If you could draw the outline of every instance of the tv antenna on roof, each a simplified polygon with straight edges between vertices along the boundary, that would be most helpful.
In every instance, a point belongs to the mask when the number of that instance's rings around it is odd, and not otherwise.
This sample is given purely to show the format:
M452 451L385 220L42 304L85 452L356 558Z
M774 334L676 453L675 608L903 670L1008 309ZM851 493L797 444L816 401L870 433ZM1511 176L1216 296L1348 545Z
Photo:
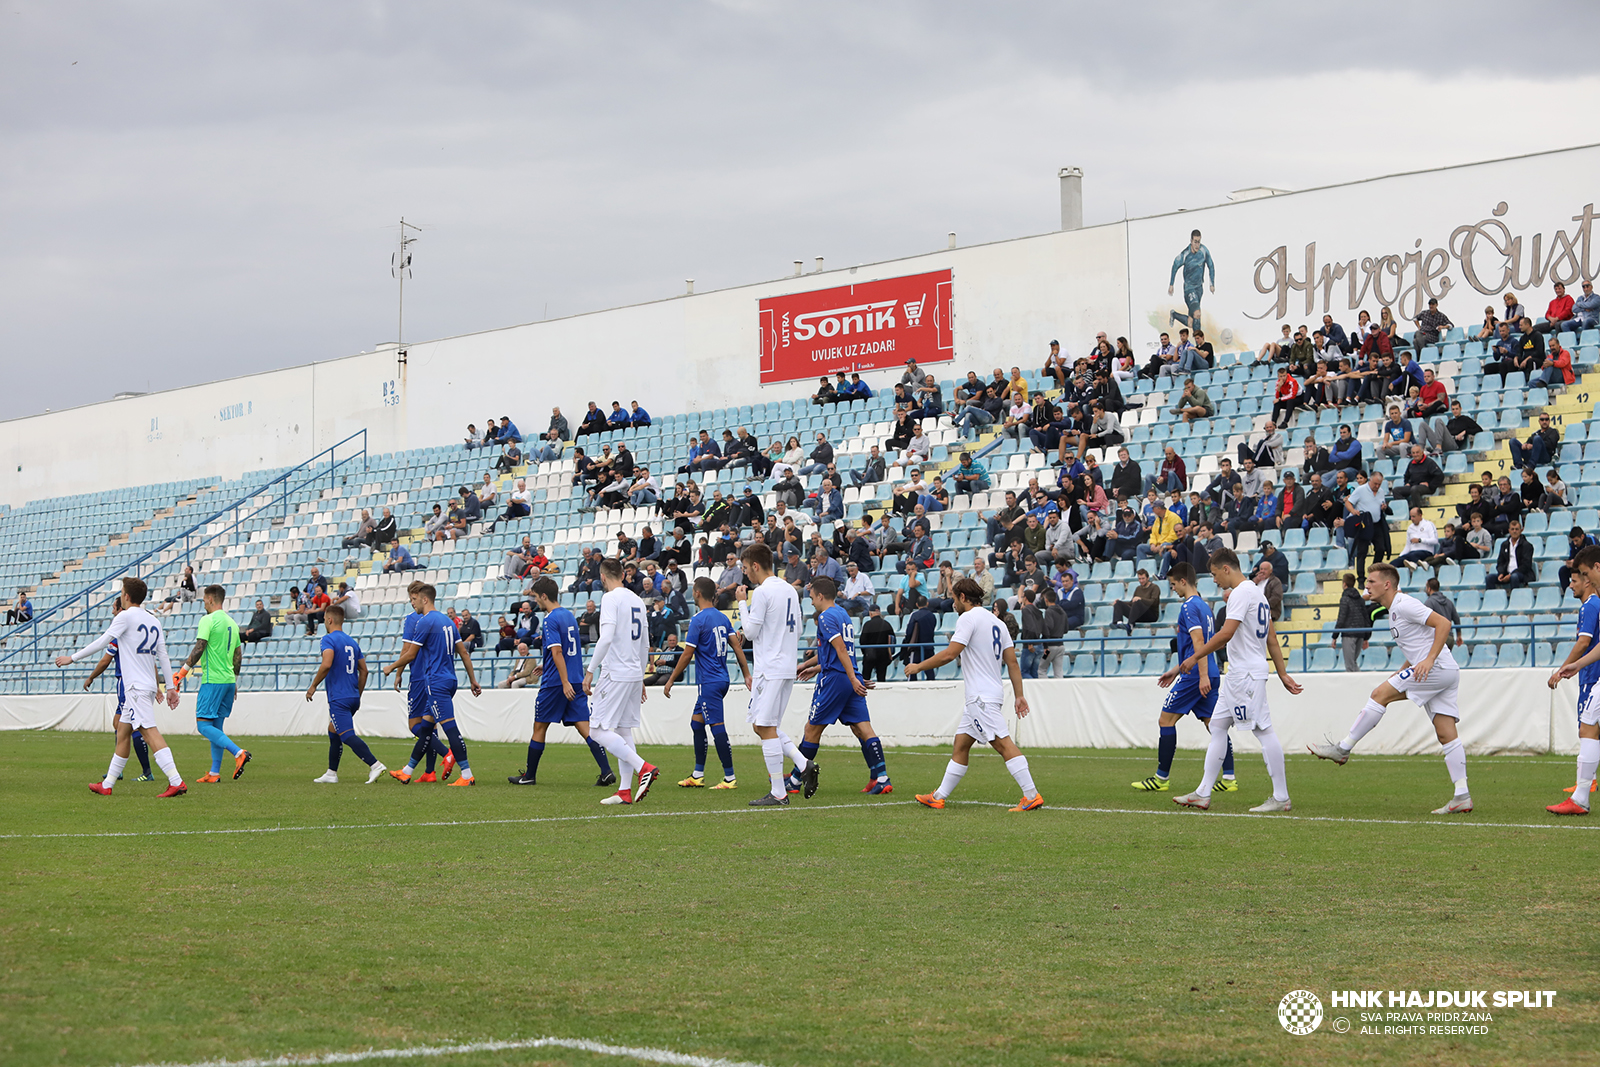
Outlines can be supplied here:
M399 300L397 330L397 360L403 377L407 360L407 350L403 340L404 287L406 279L411 276L411 265L412 257L409 246L419 238L407 235L408 230L420 233L422 228L406 222L402 216L399 223L399 250L391 257L391 274L399 281Z

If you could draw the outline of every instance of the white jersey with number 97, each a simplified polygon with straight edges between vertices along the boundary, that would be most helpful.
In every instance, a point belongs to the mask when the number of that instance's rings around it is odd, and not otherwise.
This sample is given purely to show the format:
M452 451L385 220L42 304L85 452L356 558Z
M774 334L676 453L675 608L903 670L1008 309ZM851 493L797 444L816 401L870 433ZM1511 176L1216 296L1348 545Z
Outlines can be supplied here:
M1002 701L1002 679L1005 651L1014 646L1005 623L989 611L976 606L962 613L957 622L951 641L963 645L960 661L968 701L976 700L996 704Z
M1270 606L1260 588L1252 581L1246 579L1229 592L1226 604L1226 617L1228 622L1237 621L1239 625L1226 646L1230 672L1238 672L1248 677L1263 679L1268 675L1268 655L1266 646L1271 619Z

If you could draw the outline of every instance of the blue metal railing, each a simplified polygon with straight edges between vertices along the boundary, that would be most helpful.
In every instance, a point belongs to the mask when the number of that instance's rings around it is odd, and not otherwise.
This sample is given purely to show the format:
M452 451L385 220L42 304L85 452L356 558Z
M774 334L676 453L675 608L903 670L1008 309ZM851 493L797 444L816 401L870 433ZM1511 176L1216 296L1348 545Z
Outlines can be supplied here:
M193 551L235 531L244 522L281 503L287 520L290 496L323 477L319 470L291 487L288 482L297 474L328 458L327 474L329 487L334 488L336 472L346 464L361 459L363 471L368 467L367 431L363 428L229 503L128 563L122 570L127 575L138 576L146 563L180 542L184 545L182 560L186 562ZM9 662L26 652L31 652L33 661L37 663L40 640L65 631L82 620L81 632L92 632L96 608L108 608L116 593L90 604L90 599L103 582L97 580L42 611L7 635L7 645L18 636L25 638L22 644L0 655L0 665ZM190 542L195 533L232 511L235 518L225 528ZM274 500L242 513L241 509L251 500L272 491L276 486L282 491ZM360 449L341 460L335 459L336 450L360 438ZM80 601L85 603L85 609L76 618L65 618L66 609ZM41 625L54 616L61 619L47 631Z

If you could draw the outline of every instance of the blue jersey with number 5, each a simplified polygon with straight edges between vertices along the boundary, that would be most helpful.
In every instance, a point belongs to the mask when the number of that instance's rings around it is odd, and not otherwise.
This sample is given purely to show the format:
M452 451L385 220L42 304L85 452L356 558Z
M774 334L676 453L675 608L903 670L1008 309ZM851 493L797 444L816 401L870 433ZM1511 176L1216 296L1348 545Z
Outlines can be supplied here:
M562 682L554 663L557 653L561 656L568 681L576 688L580 686L584 675L578 626L569 609L558 607L546 614L541 630L543 654L540 690L562 690Z
M320 647L323 652L333 651L333 662L325 678L325 683L328 699L331 704L358 704L360 699L357 664L365 660L364 653L354 638L342 630L326 633L321 640Z

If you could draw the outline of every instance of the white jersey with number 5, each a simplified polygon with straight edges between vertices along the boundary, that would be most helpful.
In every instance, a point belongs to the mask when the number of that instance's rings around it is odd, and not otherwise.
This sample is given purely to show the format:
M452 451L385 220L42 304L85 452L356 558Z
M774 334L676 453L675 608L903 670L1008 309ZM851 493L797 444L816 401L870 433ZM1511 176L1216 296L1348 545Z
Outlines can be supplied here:
M642 681L645 677L649 651L648 617L642 599L629 589L620 586L603 594L600 606L600 637L590 661L595 672L615 681Z
M1230 622L1237 620L1239 624L1227 646L1227 653L1230 672L1238 672L1249 678L1265 679L1269 674L1266 644L1271 620L1270 607L1260 588L1252 581L1245 579L1229 592L1226 603L1226 619Z
M756 676L775 680L796 679L797 663L800 632L804 624L797 592L792 585L773 575L750 591L741 616L741 629L752 644L752 668Z
M1435 631L1427 622L1433 612L1427 605L1402 592L1395 595L1388 612L1391 634L1395 642L1403 651L1408 662L1414 665L1426 658L1431 651L1435 640ZM1435 668L1458 669L1458 665L1448 648L1443 648L1435 662Z
M1014 646L1006 625L990 611L974 607L959 616L951 641L963 645L960 661L968 701L977 700L992 704L1002 702L1002 680L1005 650Z

